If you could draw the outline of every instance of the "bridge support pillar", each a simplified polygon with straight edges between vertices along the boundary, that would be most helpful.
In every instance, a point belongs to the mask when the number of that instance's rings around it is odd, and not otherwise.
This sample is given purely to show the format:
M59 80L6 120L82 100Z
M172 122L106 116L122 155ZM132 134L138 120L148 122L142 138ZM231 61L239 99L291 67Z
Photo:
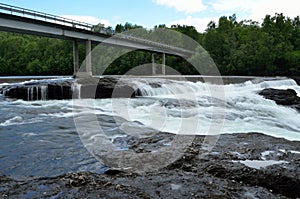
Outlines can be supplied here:
M78 46L78 42L79 41L75 40L73 42L73 55L74 67L73 76L76 76L78 72L79 68L79 61Z
M155 62L154 53L152 53L152 75L155 75L156 73L156 69Z
M86 69L87 75L92 76L92 64L91 49L91 40L87 40L86 43Z
M162 64L162 75L166 75L166 69L165 68L166 64L166 60L165 53L163 53Z

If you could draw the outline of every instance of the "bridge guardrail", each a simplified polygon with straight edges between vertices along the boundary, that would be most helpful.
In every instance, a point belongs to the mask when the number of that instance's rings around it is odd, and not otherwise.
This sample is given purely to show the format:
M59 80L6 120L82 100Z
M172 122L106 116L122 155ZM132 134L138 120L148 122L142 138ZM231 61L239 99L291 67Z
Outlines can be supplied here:
M165 44L140 38L120 33L121 34L115 34L115 32L111 31L106 31L110 29L103 28L99 31L94 31L95 26L91 24L74 20L62 17L49 14L41 12L23 8L6 4L0 3L0 11L4 11L7 14L31 18L37 20L55 23L58 24L73 27L80 29L83 29L94 32L97 32L108 35L115 35L120 38L126 39L143 43L146 43L156 47L160 47L163 51L163 49L167 49L179 51L184 52L190 54L194 52L178 47L172 46Z
M63 25L74 27L82 29L91 30L93 27L93 25L88 23L78 21L70 19L45 13L32 10L19 7L6 4L0 3L0 10L4 11L8 14L26 17L32 18L38 20L50 22Z
M193 52L189 50L174 46L171 46L167 44L157 42L136 37L133 36L120 33L121 34L117 34L119 35L117 36L122 38L131 40L136 41L143 43L147 43L157 47L161 47L163 49L170 49L184 52L190 54L194 53Z

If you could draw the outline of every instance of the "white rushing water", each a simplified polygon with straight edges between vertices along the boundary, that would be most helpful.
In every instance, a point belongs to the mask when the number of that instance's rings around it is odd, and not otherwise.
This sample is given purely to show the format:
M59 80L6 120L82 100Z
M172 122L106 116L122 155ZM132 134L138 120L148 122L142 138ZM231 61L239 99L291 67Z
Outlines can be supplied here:
M274 101L268 100L257 94L257 92L265 88L289 89L294 89L300 97L300 88L293 79L283 79L254 82L249 81L240 84L216 85L201 82L193 83L194 82L151 79L147 80L135 79L133 81L143 96L139 98L123 99L99 99L93 100L87 99L73 100L79 102L75 104L72 100L56 101L46 101L24 102L20 100L16 101L5 101L7 106L14 104L14 109L18 106L25 107L28 109L36 109L38 108L44 111L39 112L40 117L69 117L86 113L90 113L120 116L131 121L136 121L154 129L167 132L185 134L211 134L234 133L260 132L277 137L283 137L290 140L300 140L300 113L291 108L277 105ZM10 117L2 118L0 125L4 126L10 124L31 122L32 118L26 118L26 116L13 115ZM214 128L217 126L221 128Z
M206 83L198 82L166 81L163 83L158 80L136 81L136 85L141 91L143 98L133 99L128 100L124 99L119 99L95 100L95 107L108 114L119 115L131 121L138 121L157 130L175 133L203 134L239 133L254 132L259 132L278 137L282 137L292 140L300 140L300 113L291 108L277 105L274 101L265 99L257 93L265 88L294 89L300 96L300 88L293 79L282 79L259 82L253 82L249 81L240 84L218 85L210 85ZM212 90L217 91L224 91L225 96L217 95L211 96ZM223 127L214 131L208 131L212 128L219 125ZM154 83L160 83L162 87L149 86Z
M121 158L128 146L122 141L126 134L141 137L151 136L160 131L170 132L176 134L196 134L200 135L230 133L239 133L258 132L291 140L300 140L300 113L291 108L277 105L274 101L268 100L257 94L263 88L293 89L300 95L300 87L292 79L282 79L263 81L249 81L240 84L216 85L198 82L176 81L157 79L129 79L139 91L141 97L127 99L123 98L111 99L80 99L84 87L79 84L72 85L74 100L47 100L47 82L26 82L29 86L27 91L30 101L10 99L0 95L0 154L1 160L0 169L2 175L27 176L57 176L68 172L85 171L103 173L106 168L102 165L113 167L129 168L135 165L145 164L145 160L151 161L155 159L155 164L150 166L156 169L166 165L178 158L179 152L193 140L192 136L176 136L171 142L167 140L162 142L163 147L150 153L154 155L154 159L144 158L138 153L130 157L130 164L126 163L127 158ZM269 149L261 152L261 160L243 160L239 162L249 167L260 169L275 164L290 164L280 159L276 159L277 154L299 155L300 151L282 147ZM202 145L203 150L210 151L216 136L206 136L212 140L206 139ZM170 187L175 190L181 186L173 183ZM243 156L237 152L231 152L237 156ZM6 83L0 86L11 86ZM170 157L164 154L175 154Z

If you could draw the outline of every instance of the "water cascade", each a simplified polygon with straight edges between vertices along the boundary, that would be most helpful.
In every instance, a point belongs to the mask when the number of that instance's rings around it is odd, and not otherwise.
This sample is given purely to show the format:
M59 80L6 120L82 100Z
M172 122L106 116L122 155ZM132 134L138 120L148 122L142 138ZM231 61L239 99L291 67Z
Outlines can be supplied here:
M81 84L80 84L76 82L72 84L72 90L73 96L72 94L73 98L74 99L81 99Z
M35 86L27 87L27 101L39 100L43 100L44 101L48 99L47 97L48 95L48 86L46 85L37 85Z

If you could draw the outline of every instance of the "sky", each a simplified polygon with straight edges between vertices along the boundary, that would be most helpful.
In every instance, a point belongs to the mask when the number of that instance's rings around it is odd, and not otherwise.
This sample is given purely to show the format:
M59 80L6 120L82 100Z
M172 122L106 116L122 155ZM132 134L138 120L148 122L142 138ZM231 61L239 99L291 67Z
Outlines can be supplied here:
M164 24L170 26L174 24L187 25L192 25L200 32L205 31L207 24L211 21L217 22L221 16L229 16L236 14L237 20L251 19L256 21L261 22L266 14L275 15L275 13L282 13L286 16L293 18L300 15L300 7L297 0L104 0L18 0L0 0L1 3L12 5L25 8L56 15L76 20L93 24L103 23L107 26L112 26L113 28L118 24L124 24L127 22L134 24L141 25L146 28L152 29L155 25Z

